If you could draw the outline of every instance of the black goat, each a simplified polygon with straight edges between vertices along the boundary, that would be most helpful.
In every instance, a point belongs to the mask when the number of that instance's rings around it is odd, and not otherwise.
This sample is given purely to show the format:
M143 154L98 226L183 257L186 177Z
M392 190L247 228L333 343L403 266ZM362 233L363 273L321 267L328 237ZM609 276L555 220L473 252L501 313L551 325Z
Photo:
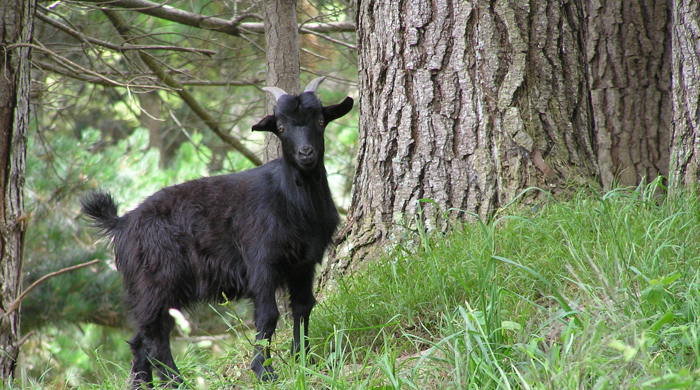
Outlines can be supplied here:
M303 320L303 337L307 338L309 315L315 303L312 288L314 274L339 220L328 185L324 163L324 130L327 123L344 115L351 110L354 101L349 97L339 104L323 107L314 93L323 77L312 81L301 95L290 95L275 87L264 88L276 97L274 115L267 116L251 128L257 131L271 131L281 140L283 156L260 167L238 173L204 178L164 188L149 197L135 209L119 217L116 204L108 193L94 192L82 200L83 210L112 241L115 249L117 267L123 276L127 298L136 333L130 343L133 354L132 385L137 388L152 381L152 368L156 369L162 379L176 383L181 380L170 350L169 336L175 322L168 313L169 308L182 308L196 302L246 297L254 300L257 341L271 339L279 316L275 295L277 289L286 286L289 290L293 320L293 354L300 349L300 327ZM270 357L269 348L257 344L251 368L260 379L267 380L277 378L272 367L263 363Z

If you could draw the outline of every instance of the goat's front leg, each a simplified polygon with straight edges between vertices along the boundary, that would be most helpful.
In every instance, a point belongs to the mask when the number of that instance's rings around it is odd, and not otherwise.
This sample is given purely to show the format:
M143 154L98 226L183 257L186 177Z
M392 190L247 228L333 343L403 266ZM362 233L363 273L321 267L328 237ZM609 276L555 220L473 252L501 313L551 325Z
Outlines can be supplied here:
M270 345L276 326L279 317L279 313L275 297L275 293L274 289L269 289L256 295L254 302L255 310L255 323L257 332L255 350L251 368L259 379L265 381L277 380L277 376L269 363L270 355ZM264 339L267 345L262 345Z
M305 351L308 356L309 348L308 336L309 326L309 318L316 301L313 295L313 286L314 268L303 270L290 278L288 282L293 320L293 332L292 355L298 354L301 349L301 339L303 338L305 347ZM301 334L301 329L303 321L303 336Z

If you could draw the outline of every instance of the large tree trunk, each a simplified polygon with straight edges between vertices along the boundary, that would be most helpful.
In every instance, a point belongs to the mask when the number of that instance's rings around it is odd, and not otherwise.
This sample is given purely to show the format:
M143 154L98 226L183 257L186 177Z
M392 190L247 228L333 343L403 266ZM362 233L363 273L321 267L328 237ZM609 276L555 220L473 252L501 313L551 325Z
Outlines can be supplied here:
M16 46L7 50L8 45L31 43L35 0L3 0L0 4L0 193L2 197L0 204L0 377L3 382L10 382L14 374L19 348L20 325L18 310L8 313L6 311L19 295L21 283L22 256L23 240L26 224L26 217L23 206L23 191L25 172L26 141L29 121L30 69L30 48L22 46Z
M466 212L485 218L495 209L506 204L527 187L535 186L557 193L574 184L593 180L596 170L581 23L583 16L578 2L538 1L506 2L446 0L438 1L362 1L358 4L358 24L360 92L360 140L352 203L349 216L322 282L350 268L373 249L406 233L404 225L412 225L421 198L433 199L442 211L453 209L452 216L464 216ZM440 212L433 206L423 211L424 223L430 227L440 223Z
M636 185L644 178L652 181L657 175L668 175L669 145L671 130L670 59L671 53L668 32L670 24L669 9L666 0L596 0L583 2L586 24L586 59L589 69L591 101L593 109L594 129L597 139L598 161L602 183L608 188L615 184Z
M296 11L296 0L266 0L264 7L265 19L264 23L265 29L267 67L266 80L266 85L279 87L291 94L295 94L299 91L300 75L299 38ZM280 155L279 143L276 137L269 133L265 135L266 143L263 160L267 161L276 158ZM268 112L272 111L275 103L273 97L268 97Z
M673 25L671 30L673 51L672 58L673 129L671 167L671 177L673 186L688 184L696 185L700 180L700 3L696 0L674 0L672 10Z

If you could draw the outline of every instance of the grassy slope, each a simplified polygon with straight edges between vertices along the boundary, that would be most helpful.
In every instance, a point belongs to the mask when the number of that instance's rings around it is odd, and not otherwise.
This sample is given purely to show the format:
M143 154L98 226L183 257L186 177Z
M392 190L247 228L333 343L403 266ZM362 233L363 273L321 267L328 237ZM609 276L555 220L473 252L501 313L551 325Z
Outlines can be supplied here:
M358 329L345 332L351 345L372 346L365 370L387 367L375 375L377 382L406 388L551 389L608 388L700 388L700 345L698 316L700 296L700 209L695 195L659 201L650 188L633 191L615 191L598 198L583 194L568 203L549 203L538 211L500 217L490 223L469 225L445 238L426 241L415 255L392 255L344 285L340 292L326 300L316 314L316 335L332 334L333 329ZM355 387L357 377L348 374L344 386Z
M337 291L325 298L312 314L313 364L295 363L288 358L290 324L285 320L276 339L274 363L281 380L272 384L258 384L247 369L251 349L244 336L218 345L212 350L189 345L175 359L194 388L313 388L362 389L366 388L465 389L621 389L700 388L700 324L697 317L700 310L700 205L695 194L661 200L651 187L634 191L618 190L599 196L583 194L568 202L554 202L508 215L503 212L491 222L464 225L447 236L422 237L414 248L399 247L340 285ZM128 362L97 361L104 380L82 388L123 388Z

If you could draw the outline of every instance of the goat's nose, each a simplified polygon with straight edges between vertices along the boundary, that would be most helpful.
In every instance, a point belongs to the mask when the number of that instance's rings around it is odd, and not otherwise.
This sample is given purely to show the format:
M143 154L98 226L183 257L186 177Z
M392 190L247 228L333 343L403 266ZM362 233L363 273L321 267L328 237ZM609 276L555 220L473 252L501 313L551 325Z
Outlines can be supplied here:
M303 145L305 146L300 147L298 151L299 156L302 157L308 157L312 156L314 151L312 147L308 145Z

